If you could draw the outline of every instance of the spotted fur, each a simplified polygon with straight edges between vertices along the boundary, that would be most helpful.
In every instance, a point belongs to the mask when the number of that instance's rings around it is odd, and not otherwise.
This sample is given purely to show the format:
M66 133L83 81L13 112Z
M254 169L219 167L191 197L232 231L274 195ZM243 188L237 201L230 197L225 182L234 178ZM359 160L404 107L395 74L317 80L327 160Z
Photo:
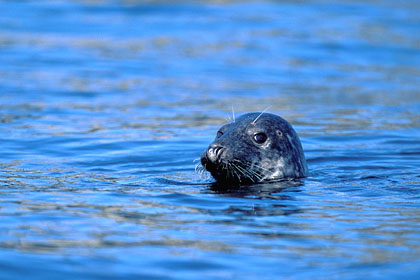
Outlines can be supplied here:
M233 184L250 184L283 179L288 178L298 178L305 177L308 171L301 143L296 133L290 124L285 120L279 116L272 114L263 112L261 113L250 113L243 115L224 125L220 128L215 139L201 156L201 164L204 169L210 172L217 182L221 182ZM264 142L260 143L265 138Z

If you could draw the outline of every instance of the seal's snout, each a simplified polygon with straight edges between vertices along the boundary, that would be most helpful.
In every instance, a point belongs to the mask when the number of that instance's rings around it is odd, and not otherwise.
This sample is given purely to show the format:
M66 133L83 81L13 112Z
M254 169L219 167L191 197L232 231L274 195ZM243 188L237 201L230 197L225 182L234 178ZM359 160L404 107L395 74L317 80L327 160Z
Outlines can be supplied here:
M215 168L219 165L221 157L223 153L224 149L224 147L216 144L211 144L206 151L202 154L201 158L201 162L204 167L209 171Z
M207 159L212 162L216 162L220 157L223 151L223 147L219 145L211 144L207 150L206 153Z
M201 163L204 168L211 173L214 178L218 178L222 179L225 175L223 169L225 168L225 164L223 162L224 152L226 148L220 145L213 143L204 151L201 157Z

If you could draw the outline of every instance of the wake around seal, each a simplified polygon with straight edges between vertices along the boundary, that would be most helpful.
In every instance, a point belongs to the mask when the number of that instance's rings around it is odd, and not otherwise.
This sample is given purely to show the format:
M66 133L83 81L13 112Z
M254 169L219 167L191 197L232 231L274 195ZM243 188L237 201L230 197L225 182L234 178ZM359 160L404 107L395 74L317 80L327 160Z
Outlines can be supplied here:
M290 124L284 119L279 116L273 114L262 112L246 113L233 121L222 126L218 131L215 139L204 152L201 157L201 163L204 169L210 172L217 182L235 185L241 185L272 181L290 178L298 178L305 177L308 171L301 143L296 133Z

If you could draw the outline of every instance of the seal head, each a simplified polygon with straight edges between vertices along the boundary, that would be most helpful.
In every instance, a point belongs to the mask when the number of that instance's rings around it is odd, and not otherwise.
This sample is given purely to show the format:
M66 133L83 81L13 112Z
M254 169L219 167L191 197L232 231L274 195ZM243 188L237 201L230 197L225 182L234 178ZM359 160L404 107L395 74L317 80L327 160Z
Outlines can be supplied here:
M204 152L201 157L201 165L219 182L237 185L249 184L291 178L298 178L305 177L308 171L301 143L296 133L290 124L284 119L279 116L268 113L261 113L256 112L242 115L233 122L223 125L218 131L215 139Z

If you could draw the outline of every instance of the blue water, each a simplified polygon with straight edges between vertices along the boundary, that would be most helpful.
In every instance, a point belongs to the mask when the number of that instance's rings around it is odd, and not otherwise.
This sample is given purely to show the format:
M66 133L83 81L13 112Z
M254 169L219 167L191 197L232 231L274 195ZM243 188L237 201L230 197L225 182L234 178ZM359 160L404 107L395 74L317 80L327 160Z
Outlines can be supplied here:
M191 1L187 2L135 1L0 1L0 279L398 279L420 279L420 5L418 1ZM250 186L227 191L214 188L208 175L195 173L195 161L213 139L217 130L232 114L232 106L236 114L267 109L288 119L301 138L310 171L310 177L297 181Z

